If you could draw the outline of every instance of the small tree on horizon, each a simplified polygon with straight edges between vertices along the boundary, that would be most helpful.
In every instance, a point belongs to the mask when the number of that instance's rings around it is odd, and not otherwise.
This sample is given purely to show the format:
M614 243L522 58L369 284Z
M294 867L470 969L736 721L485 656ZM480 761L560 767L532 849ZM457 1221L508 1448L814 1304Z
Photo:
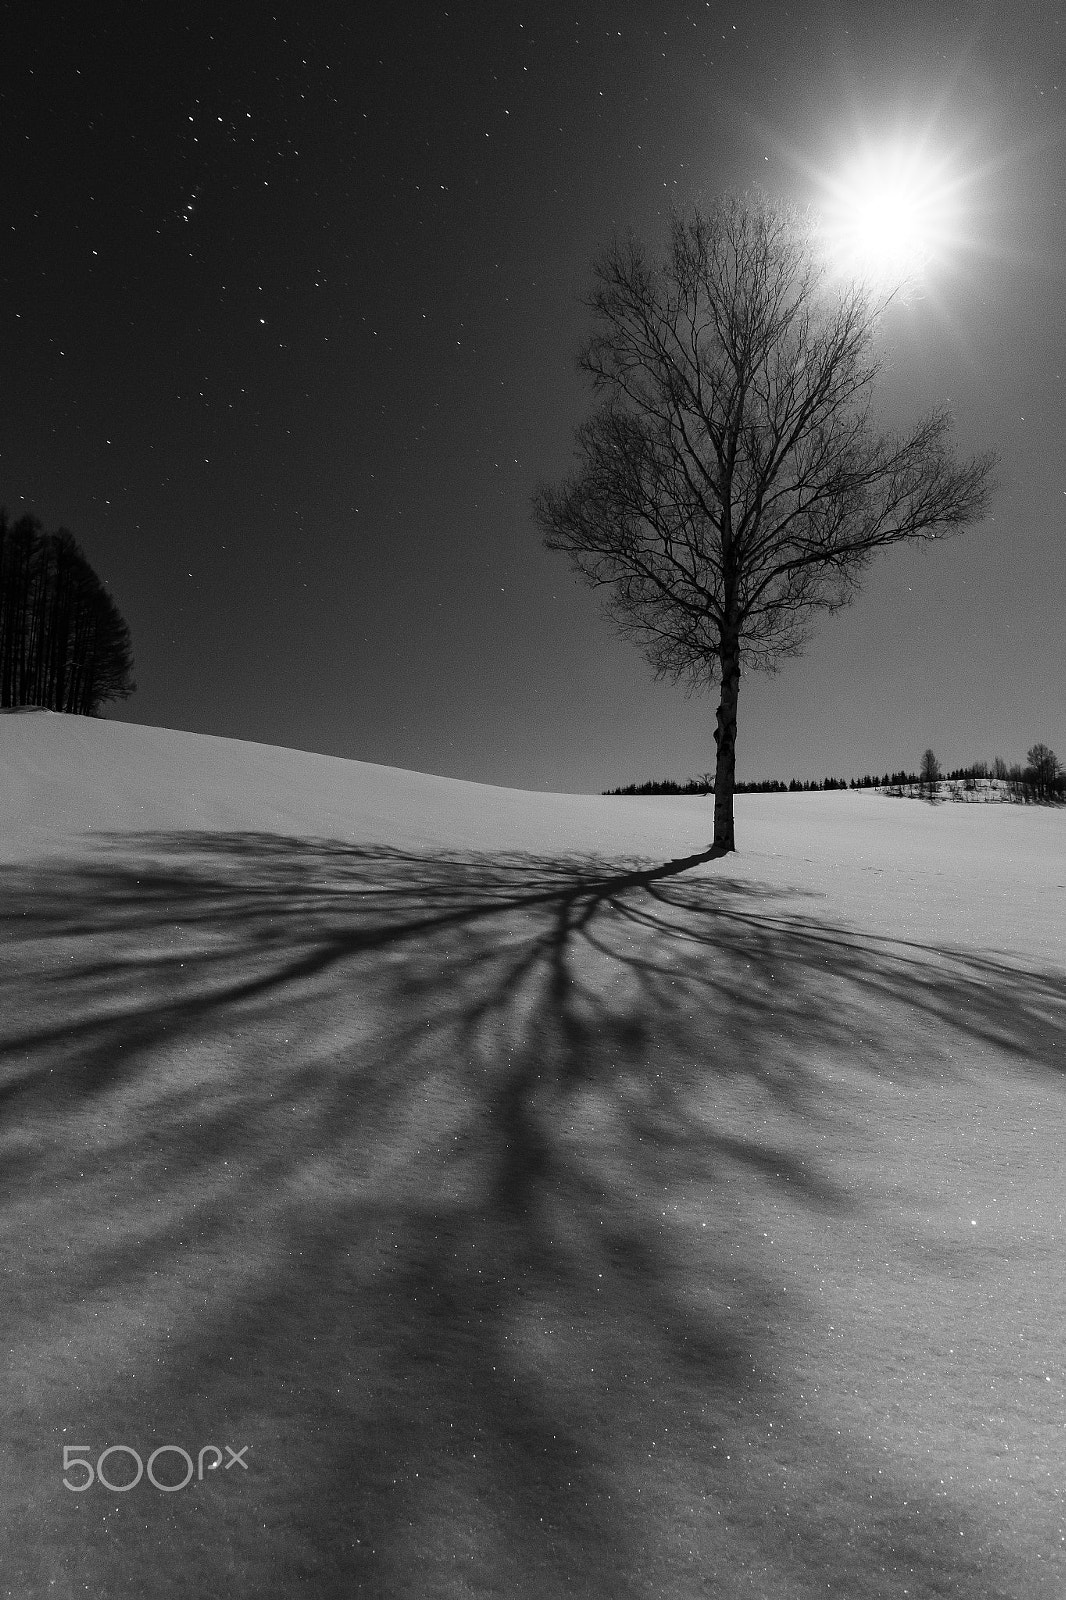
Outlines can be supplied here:
M935 794L937 785L941 778L941 771L937 757L931 748L927 748L922 757L919 774L919 783L920 791Z
M1061 769L1058 759L1053 751L1045 744L1041 742L1033 745L1027 753L1027 778L1031 775L1032 785L1039 797L1046 798L1052 793Z
M593 331L578 359L602 404L577 432L579 468L561 487L536 490L533 510L548 549L565 552L584 581L606 592L605 612L643 651L657 675L698 688L717 682L714 848L735 850L733 811L739 686L743 666L770 671L805 645L813 613L846 605L870 556L889 545L934 538L962 528L983 515L991 492L992 456L956 463L948 414L937 409L901 438L874 431L870 390L881 367L872 345L884 304L858 285L834 290L820 261L814 229L793 211L759 198L729 198L673 224L669 256L654 266L635 238L609 246L594 264Z

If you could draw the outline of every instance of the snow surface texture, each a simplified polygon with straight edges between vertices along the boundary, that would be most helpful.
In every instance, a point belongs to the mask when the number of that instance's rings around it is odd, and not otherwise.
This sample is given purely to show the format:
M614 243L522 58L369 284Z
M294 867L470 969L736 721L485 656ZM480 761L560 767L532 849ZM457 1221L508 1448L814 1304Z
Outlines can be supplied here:
M187 733L42 713L0 718L0 1255L10 1266L3 1304L0 1495L8 1593L171 1599L197 1593L522 1597L648 1597L1059 1600L1066 1591L1066 1368L1064 1364L1066 815L1047 808L926 804L857 792L737 797L737 855L670 870L709 844L711 800L531 794ZM249 1445L251 1468L167 1496L141 1482L128 1494L62 1489L61 1445L198 1448Z

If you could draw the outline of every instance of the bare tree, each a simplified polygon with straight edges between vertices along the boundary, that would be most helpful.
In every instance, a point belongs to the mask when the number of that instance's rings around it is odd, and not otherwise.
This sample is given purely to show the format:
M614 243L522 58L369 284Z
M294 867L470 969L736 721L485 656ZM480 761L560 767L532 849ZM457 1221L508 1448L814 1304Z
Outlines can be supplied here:
M932 748L927 748L923 754L919 774L919 786L921 792L928 792L931 796L935 795L937 786L941 778L941 770L936 756Z
M870 389L880 368L872 343L883 306L859 285L834 289L820 258L815 230L798 215L760 198L731 198L673 224L670 254L661 266L651 265L638 241L615 242L598 258L590 304L595 327L578 360L603 403L576 434L580 466L563 486L538 488L533 507L548 548L567 553L581 578L606 592L606 614L642 648L657 675L695 687L720 682L716 743L714 846L722 852L735 849L733 814L738 695L742 665L769 670L804 646L813 612L845 605L874 551L896 543L942 536L981 517L991 494L992 456L957 464L950 447L951 420L936 410L902 438L874 431Z
M1027 753L1028 768L1025 775L1030 781L1039 798L1046 798L1052 794L1061 769L1058 759L1053 751L1045 743L1036 743Z

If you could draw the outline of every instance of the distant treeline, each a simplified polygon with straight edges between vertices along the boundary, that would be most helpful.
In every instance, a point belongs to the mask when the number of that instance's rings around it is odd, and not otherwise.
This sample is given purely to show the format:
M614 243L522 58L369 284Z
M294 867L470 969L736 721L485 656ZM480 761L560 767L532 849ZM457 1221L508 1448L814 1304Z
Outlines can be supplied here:
M1066 776L1053 753L1045 745L1037 745L1029 752L1030 760L1028 766L1010 765L1000 759L990 764L981 760L943 774L937 766L934 774L902 771L844 779L828 776L820 780L763 780L755 782L737 782L735 793L787 793L876 788L898 793L925 794L944 783L959 787L964 792L976 792L979 784L994 781L1002 784L1010 798L1023 801L1066 798ZM709 795L714 793L713 778L708 774L683 783L667 780L633 784L602 792L609 796L670 795Z
M95 715L104 701L128 696L133 691L131 639L127 625L72 534L65 529L45 534L38 519L27 515L12 524L0 508L0 709L33 704L60 712Z
M754 782L736 781L735 793L788 793L918 784L918 774L899 772L880 777L867 775L860 779L845 779L828 776L821 780L801 781L762 780ZM602 792L612 796L635 795L708 795L714 792L713 778L693 779L681 784L670 780L634 784Z

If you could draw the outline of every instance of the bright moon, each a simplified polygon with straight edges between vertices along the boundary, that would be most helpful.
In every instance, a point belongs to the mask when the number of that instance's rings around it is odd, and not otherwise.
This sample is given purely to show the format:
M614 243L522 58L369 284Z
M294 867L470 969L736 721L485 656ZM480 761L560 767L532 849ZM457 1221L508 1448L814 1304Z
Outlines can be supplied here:
M835 270L885 288L917 285L943 257L958 222L957 184L944 165L920 149L890 148L864 150L827 184L829 195L824 211L825 232Z

